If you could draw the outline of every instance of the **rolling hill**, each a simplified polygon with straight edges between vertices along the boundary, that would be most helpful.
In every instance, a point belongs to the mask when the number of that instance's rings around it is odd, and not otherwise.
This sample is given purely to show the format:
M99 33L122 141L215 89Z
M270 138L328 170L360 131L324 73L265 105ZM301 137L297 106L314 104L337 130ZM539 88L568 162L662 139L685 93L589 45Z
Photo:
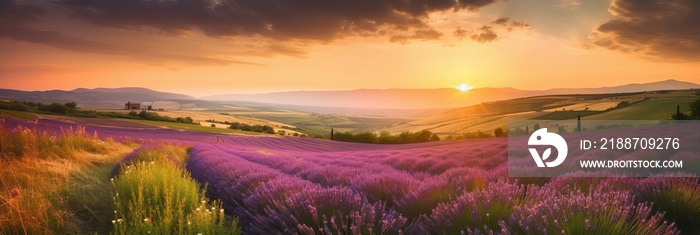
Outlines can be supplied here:
M430 130L443 136L464 134L480 131L490 133L497 127L506 128L510 120L551 120L555 122L559 120L574 119L580 115L582 119L597 120L656 120L669 119L676 110L676 106L680 106L681 112L689 112L689 103L700 98L700 94L697 89L643 92L623 93L597 94L552 95L521 98L510 100L483 103L466 107L453 109L445 112L399 124L383 130L393 133L408 131Z

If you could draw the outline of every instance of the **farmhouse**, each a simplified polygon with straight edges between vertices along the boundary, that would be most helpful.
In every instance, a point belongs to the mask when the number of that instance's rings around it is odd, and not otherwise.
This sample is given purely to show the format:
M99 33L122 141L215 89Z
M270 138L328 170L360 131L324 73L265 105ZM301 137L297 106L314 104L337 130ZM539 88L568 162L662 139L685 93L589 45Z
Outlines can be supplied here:
M132 102L128 101L125 105L125 107L124 108L128 110L129 109L141 109L141 106L139 102Z

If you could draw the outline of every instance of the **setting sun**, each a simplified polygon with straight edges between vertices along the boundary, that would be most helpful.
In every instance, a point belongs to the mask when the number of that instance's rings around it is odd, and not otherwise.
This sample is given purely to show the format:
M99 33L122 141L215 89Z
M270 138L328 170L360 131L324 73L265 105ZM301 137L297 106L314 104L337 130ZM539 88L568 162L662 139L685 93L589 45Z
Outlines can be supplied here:
M473 87L465 84L463 83L455 87L458 90L462 92L465 92L470 90L474 88Z

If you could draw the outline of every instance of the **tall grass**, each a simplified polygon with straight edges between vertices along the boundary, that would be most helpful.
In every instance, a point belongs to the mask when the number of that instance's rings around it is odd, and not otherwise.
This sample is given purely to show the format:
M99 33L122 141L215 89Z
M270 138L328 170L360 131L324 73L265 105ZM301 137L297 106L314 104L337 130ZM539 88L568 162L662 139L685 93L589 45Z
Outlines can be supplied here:
M66 129L60 136L52 136L47 133L29 129L20 126L8 131L4 128L4 119L0 128L0 234L53 234L80 233L80 220L70 208L68 204L68 198L74 193L66 189L72 179L72 175L90 165L101 162L116 161L117 157L128 151L129 147L110 141L103 141L85 132L85 128ZM73 206L82 207L78 201Z
M61 135L51 135L46 132L41 132L20 126L17 127L8 132L4 130L4 127L0 126L0 160L8 160L29 157L44 159L59 158L67 158L74 157L79 152L84 152L98 154L104 154L108 152L109 147L106 147L114 141L102 141L98 139L96 133L90 134L86 132L84 127L79 126L75 128L62 129Z
M227 221L221 203L217 201L211 201L205 197L204 192L196 181L192 179L187 171L180 167L187 155L184 147L167 145L160 147L140 148L128 163L122 165L117 176L113 181L114 221L114 234L239 234L240 230L237 226L237 220Z

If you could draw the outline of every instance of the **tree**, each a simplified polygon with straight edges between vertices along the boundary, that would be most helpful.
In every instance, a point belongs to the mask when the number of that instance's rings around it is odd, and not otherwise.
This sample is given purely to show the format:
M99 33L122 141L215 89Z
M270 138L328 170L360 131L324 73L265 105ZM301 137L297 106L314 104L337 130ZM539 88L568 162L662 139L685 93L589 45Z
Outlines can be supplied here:
M494 136L496 137L500 137L504 136L504 130L500 127L499 127L495 129L494 132Z
M65 103L65 105L67 108L74 109L78 106L77 105L75 102L68 102L70 103Z
M700 98L690 104L691 114L691 118L694 119L700 119Z
M43 105L39 106L39 110L44 111L46 111L54 113L63 114L67 113L68 109L65 105L58 103L53 103L49 105Z

